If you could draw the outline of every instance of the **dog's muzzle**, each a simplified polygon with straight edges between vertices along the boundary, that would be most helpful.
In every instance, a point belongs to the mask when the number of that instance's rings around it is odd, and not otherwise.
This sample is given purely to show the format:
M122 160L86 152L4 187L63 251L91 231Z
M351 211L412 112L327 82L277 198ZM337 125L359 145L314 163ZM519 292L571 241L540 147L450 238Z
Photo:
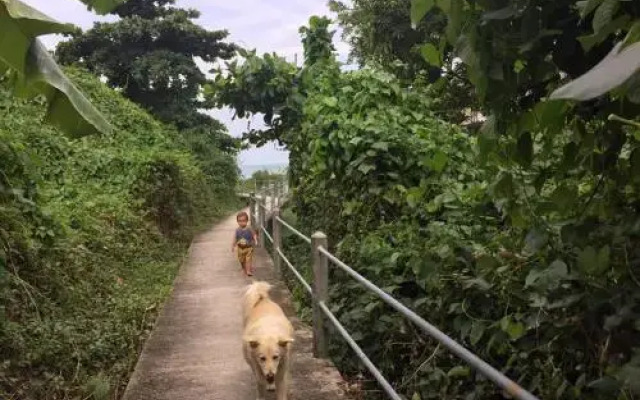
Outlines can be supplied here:
M275 375L273 373L269 373L265 376L267 383L271 384L274 383L275 379Z

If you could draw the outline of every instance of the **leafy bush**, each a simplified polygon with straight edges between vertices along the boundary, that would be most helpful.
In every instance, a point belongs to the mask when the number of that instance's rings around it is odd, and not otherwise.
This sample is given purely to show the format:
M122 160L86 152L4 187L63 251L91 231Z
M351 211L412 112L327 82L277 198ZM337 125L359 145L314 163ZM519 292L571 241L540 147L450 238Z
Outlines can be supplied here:
M0 307L0 346L3 362L0 366L0 394L9 398L118 398L134 365L142 344L150 330L158 308L168 294L186 244L195 231L236 204L228 186L234 187L237 174L233 155L219 150L210 151L219 156L206 162L221 166L222 173L206 168L180 133L160 123L88 74L76 69L66 69L67 73L115 127L113 134L72 140L53 127L40 123L46 110L42 102L15 101L4 88L0 93Z
M299 178L293 202L301 227L329 232L338 256L463 344L543 398L608 398L638 391L632 378L637 372L634 344L640 338L635 320L639 303L637 277L633 244L638 236L634 189L618 195L615 182L598 178L599 170L577 173L573 147L590 146L591 142L575 141L573 132L549 137L534 130L530 137L513 139L503 138L496 145L511 151L515 158L484 158L475 138L429 115L430 99L418 89L403 90L391 75L369 70L337 74L330 72L316 79L304 108L304 121L299 132L301 168L295 171ZM500 391L431 340L403 318L338 271L331 272L333 309L367 352L400 391L423 398L482 398L500 396ZM343 371L360 371L350 350L337 339L332 350ZM630 173L630 148L616 159L615 174L621 180ZM565 171L540 179L538 171ZM547 114L558 110L552 105L535 110ZM622 132L630 139L635 133L631 128ZM592 126L583 133L588 137L598 127Z

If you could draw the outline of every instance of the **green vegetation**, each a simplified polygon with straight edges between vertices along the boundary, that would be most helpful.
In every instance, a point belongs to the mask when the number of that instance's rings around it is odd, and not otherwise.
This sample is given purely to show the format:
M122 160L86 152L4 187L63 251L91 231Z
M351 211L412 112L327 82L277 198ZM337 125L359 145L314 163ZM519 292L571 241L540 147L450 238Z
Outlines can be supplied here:
M340 1L330 0L330 6L337 14L338 23L343 27L343 37L351 46L351 58L362 66L368 65L395 74L402 85L423 85L428 82L429 96L432 100L431 110L441 119L458 124L467 118L466 109L478 110L480 106L466 72L465 64L456 59L452 46L447 43L445 28L447 24L446 15L434 9L427 12L423 18L412 26L409 16L411 9L411 1L395 0L354 0L346 4ZM424 60L430 60L433 64L428 63Z
M224 31L208 32L191 22L198 12L167 7L172 1L81 0L91 9L103 14L113 11L124 18L122 23L101 26L109 32L81 34L72 25L59 23L17 0L0 0L0 34L8 45L0 49L0 355L0 397L23 399L119 399L161 304L168 295L186 246L196 231L237 206L234 189L239 175L234 156L238 146L219 122L197 111L208 105L197 101L204 78L191 57L197 55L208 61L230 57L236 46L218 42L226 36ZM124 42L110 42L109 58L91 57L90 69L109 76L109 83L172 126L162 124L81 69L61 70L36 36L51 33L75 34L77 39L62 46L66 60L72 62L78 41L105 51L104 42L94 42L115 30ZM121 81L110 75L105 65L114 55L132 50L136 44L142 44L141 53L127 59L143 63L112 71ZM137 36L144 43L135 43L131 29L132 21L147 26L147 37ZM166 45L146 46L153 29L158 29ZM149 104L150 97L169 102Z
M640 255L637 250L640 135L637 104L639 3L613 0L540 2L533 0L511 3L456 0L414 0L403 22L418 24L427 12L444 19L436 46L425 37L424 61L440 67L443 60L463 59L462 78L473 88L476 105L488 118L480 132L472 134L441 120L443 107L436 90L457 77L446 73L431 84L418 73L413 80L375 62L359 72L342 72L331 55L329 20L315 17L302 32L307 60L300 70L274 55L262 57L246 52L246 63L231 64L228 76L218 78L216 100L247 113L265 113L273 121L264 132L251 131L246 137L257 143L276 138L291 151L290 176L294 197L291 202L299 228L328 232L333 250L350 265L541 398L578 399L631 399L640 395L639 374ZM501 392L348 278L335 271L332 275L331 305L349 331L398 389L413 399L501 398ZM346 373L360 370L349 350L337 340L333 345L334 358ZM371 19L351 19L366 27L378 21L375 13L363 14ZM351 31L365 41L373 39L362 29ZM573 102L559 98L591 101Z
M305 59L302 69L273 54L239 51L246 60L230 62L227 71L208 84L191 57L230 59L236 46L223 42L225 31L209 32L192 23L198 12L175 8L173 0L84 1L102 13L112 11L123 19L77 34L57 52L62 61L82 64L170 126L162 125L87 74L71 68L70 75L98 107L98 113L66 79L35 37L48 32L71 33L72 27L49 20L16 0L0 0L0 32L20 45L0 49L0 73L10 72L0 92L0 342L4 361L0 367L0 389L10 398L117 398L158 306L168 291L178 263L177 257L198 222L207 222L231 205L238 172L232 155L237 147L218 122L196 112L213 104L232 106L240 117L263 114L267 129L247 131L246 140L259 145L275 140L291 151L289 179L294 194L286 217L308 233L318 229L329 233L332 250L363 274L543 399L632 399L640 396L640 324L640 211L640 95L640 2L619 0L557 1L434 0L330 2L363 70L342 73L334 57L329 19L314 17L301 30ZM396 388L412 399L502 398L501 392L338 271L332 271L331 307ZM343 372L357 374L362 368L338 339L332 343L332 353ZM287 253L308 278L308 246L286 235ZM481 130L473 133L458 126L471 110L488 116ZM294 290L302 317L309 311L301 289ZM45 117L72 135L37 123ZM8 89L27 95L31 100L14 100Z
M114 127L113 133L72 139L54 127L40 123L48 110L42 98L28 101L14 99L4 85L0 91L0 311L0 351L3 361L0 367L0 397L30 399L119 398L160 306L168 294L185 249L195 230L236 206L233 191L237 174L234 154L219 148L210 136L186 135L153 119L141 109L101 83L94 76L76 69L66 69L66 73Z

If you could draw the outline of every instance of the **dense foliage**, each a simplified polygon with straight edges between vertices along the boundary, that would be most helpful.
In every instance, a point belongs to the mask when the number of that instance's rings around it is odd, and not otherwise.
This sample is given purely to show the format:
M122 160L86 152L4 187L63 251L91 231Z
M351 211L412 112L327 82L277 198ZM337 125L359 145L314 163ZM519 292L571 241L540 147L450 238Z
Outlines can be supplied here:
M113 134L70 139L54 127L41 123L47 109L43 100L19 101L11 97L5 86L0 89L0 355L0 397L24 399L118 398L134 365L142 344L152 325L158 307L168 294L184 250L194 230L234 206L233 192L237 171L234 156L207 142L212 136L184 135L159 122L87 73L68 68L66 72L114 126Z
M396 77L372 68L343 74L330 56L305 67L294 79L271 70L261 75L274 78L254 81L249 69L233 69L223 85L260 96L272 82L291 81L304 96L292 119L280 123L291 128L278 136L291 152L291 179L298 224L308 232L318 229L330 232L331 245L342 259L541 398L584 399L630 399L638 396L640 315L637 178L639 128L635 92L638 75L638 3L621 1L555 2L524 1L499 10L496 2L467 2L463 0L415 1L410 11L416 23L435 3L447 18L445 37L453 54L461 56L480 103L490 117L477 138L433 117L440 99L433 97L432 87L407 87ZM333 272L331 302L341 320L399 390L416 399L501 398L501 392L448 353L343 275ZM586 72L609 53L609 57L585 79L574 80L553 96L594 101L573 104L565 100L544 101L555 89ZM357 368L349 350L338 345L333 353L344 369ZM318 42L326 42L326 30L306 30L319 35ZM431 51L425 60L442 59ZM274 103L259 103L263 109L273 107Z
M281 145L287 142L286 136L296 125L298 119L303 98L297 85L299 71L297 67L275 54L266 54L262 57L257 56L255 51L242 51L238 52L245 58L244 63L237 59L227 63L227 68L223 71L221 67L212 83L208 84L205 91L209 100L219 106L230 104L234 105L235 116L241 118L256 114L264 114L263 118L268 130L250 130L244 134L244 138L256 145L262 145L275 140ZM234 81L233 85L227 84Z
M228 34L225 30L209 31L193 22L199 17L199 11L191 9L182 9L174 7L175 0L129 0L114 9L112 13L121 17L118 21L110 23L96 23L93 28L85 32L75 34L72 39L59 45L56 54L62 64L78 63L99 75L104 75L111 87L120 89L127 98L141 105L160 120L171 123L182 129L215 122L210 116L199 113L199 109L210 108L200 98L200 92L207 79L196 63L195 57L207 62L214 62L231 58L237 47L224 41Z
M343 29L343 37L351 46L350 57L362 65L374 65L376 69L381 69L397 76L401 85L415 87L429 85L430 97L438 101L432 103L431 108L439 118L449 122L460 123L468 117L467 108L476 111L480 108L466 73L466 67L461 63L456 61L452 46L446 40L447 17L435 9L427 12L421 20L412 22L410 16L411 2L401 0L357 0L346 2L331 0L330 5L337 15L337 21Z
M420 49L427 42L436 48L440 48L446 25L446 16L436 12L429 12L416 26L412 26L409 16L411 2L400 0L387 1L383 0L355 0L348 3L337 1L330 1L331 7L338 17L338 22L343 29L343 37L351 46L350 58L362 65L373 62L395 73L402 78L412 78L421 71L430 68L424 62ZM439 77L441 73L440 68L436 68L431 71L435 78Z

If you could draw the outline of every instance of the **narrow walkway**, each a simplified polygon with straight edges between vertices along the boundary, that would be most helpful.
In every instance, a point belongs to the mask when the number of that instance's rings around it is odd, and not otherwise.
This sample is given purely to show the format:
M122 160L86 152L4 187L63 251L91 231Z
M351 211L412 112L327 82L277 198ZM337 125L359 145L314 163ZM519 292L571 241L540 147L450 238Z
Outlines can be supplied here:
M145 347L122 400L254 400L257 395L251 370L242 357L241 342L242 325L240 301L244 288L250 281L243 276L238 263L230 249L232 233L236 226L235 216L231 216L208 232L198 237L192 244L188 257L175 282L173 294L167 302ZM271 261L265 250L259 248L255 255L256 279L270 281L277 286L272 290L274 299L280 303L291 318L296 330L290 400L317 400L345 398L342 389L343 384L339 374L328 362L311 358L310 332L292 314L288 291L274 279Z

